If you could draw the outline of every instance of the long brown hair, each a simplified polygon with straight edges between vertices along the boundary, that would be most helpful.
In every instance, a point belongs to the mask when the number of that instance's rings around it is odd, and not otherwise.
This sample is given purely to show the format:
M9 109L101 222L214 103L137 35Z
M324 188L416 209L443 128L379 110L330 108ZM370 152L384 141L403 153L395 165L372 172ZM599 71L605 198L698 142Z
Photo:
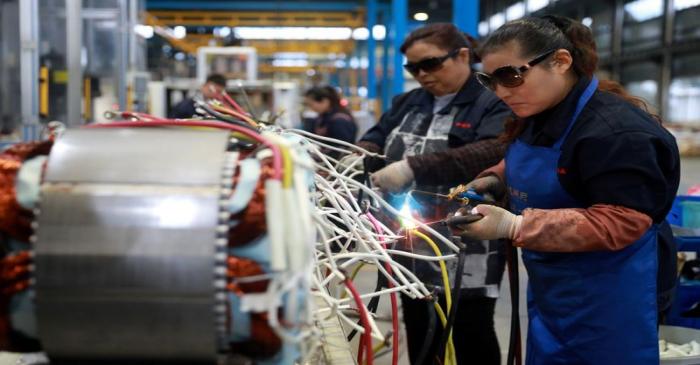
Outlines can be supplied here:
M522 57L533 57L553 49L567 49L573 57L573 69L578 77L592 78L598 66L598 57L595 40L590 29L579 22L566 17L551 15L541 17L528 17L508 22L495 31L483 44L477 52L482 56L497 51L511 42L515 42L520 46ZM651 112L645 101L628 93L619 83L611 80L599 80L598 90L611 93L649 113L656 121L661 122L661 118ZM503 141L509 143L519 136L525 128L524 119L511 117L506 121L505 130L501 137Z

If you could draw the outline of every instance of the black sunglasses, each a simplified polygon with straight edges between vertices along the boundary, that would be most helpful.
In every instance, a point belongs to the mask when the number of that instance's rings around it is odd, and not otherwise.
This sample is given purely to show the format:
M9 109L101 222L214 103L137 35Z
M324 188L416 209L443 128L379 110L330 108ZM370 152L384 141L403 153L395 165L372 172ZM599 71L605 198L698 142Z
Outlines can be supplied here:
M454 57L460 52L460 49L456 49L451 51L444 56L438 57L433 57L424 59L415 63L407 63L403 65L406 70L414 76L419 74L420 70L430 73L438 70L447 59Z
M524 84L524 73L534 66L540 63L556 51L556 49L553 49L542 54L536 57L526 64L520 67L510 66L510 65L501 67L495 70L490 74L482 72L476 72L475 74L478 81L485 87L493 91L495 91L497 83L508 88L514 88Z

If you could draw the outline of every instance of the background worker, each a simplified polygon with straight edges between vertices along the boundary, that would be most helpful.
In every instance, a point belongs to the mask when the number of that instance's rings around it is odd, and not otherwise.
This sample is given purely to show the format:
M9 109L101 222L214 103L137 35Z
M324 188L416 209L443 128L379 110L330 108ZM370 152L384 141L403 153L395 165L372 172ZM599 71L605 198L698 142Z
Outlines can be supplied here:
M595 43L590 28L568 18L549 16L541 18L526 18L507 23L493 33L481 48L484 73L476 76L514 111L515 117L507 124L505 136L509 144L505 159L468 185L482 193L509 194L512 213L500 207L481 205L475 209L485 217L475 223L458 226L462 234L475 239L511 238L514 245L522 248L522 257L529 274L527 364L658 364L657 310L668 306L668 294L675 282L675 248L666 218L679 184L680 165L678 148L673 137L662 127L658 118L647 112L642 100L631 97L615 82L597 80L594 76L598 60Z
M447 193L449 187L471 179L483 169L499 161L504 153L503 145L495 139L503 130L504 121L510 113L508 108L474 79L471 65L477 60L473 52L474 40L468 39L453 24L433 24L413 31L399 48L408 61L404 66L422 86L395 97L389 110L383 114L379 122L362 137L358 145L370 151L385 154L391 164L373 173L371 178L374 185L387 192L401 192L414 183L417 189L437 193ZM500 364L500 351L493 324L494 309L504 265L504 260L497 242L479 242L470 244L470 256L463 273L461 296L454 325L453 338L459 363ZM410 359L415 364L429 332L425 313L433 314L432 304L424 300L412 299L404 295L402 299L403 317L414 319L405 321ZM427 357L431 364L436 357L442 359L438 346L442 327L438 320ZM442 286L438 269L426 264L427 269L418 268L420 279ZM426 254L435 255L426 246ZM421 272L427 272L430 277L422 276ZM452 265L452 278L456 274Z
M213 99L222 101L222 93L226 87L226 80L221 74L213 74L208 76L205 83L200 88L200 92L204 100ZM168 118L175 119L181 119L192 118L196 113L194 98L193 97L189 97L181 101L170 110L168 114Z
M350 143L354 143L357 136L357 125L355 120L350 111L340 103L340 97L333 86L316 86L306 91L304 104L310 109L317 113L317 117L313 120L310 126L310 131L318 135L336 139ZM339 153L332 151L325 152L333 157L337 157Z

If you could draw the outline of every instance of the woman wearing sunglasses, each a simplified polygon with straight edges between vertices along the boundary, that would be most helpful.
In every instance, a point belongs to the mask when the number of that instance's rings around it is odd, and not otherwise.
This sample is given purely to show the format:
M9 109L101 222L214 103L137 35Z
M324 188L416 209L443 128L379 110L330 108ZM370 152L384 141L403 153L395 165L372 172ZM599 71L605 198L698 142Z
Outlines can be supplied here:
M504 147L496 138L502 132L505 120L510 113L506 106L491 92L479 85L472 72L471 65L475 60L472 50L476 44L466 38L453 24L432 24L412 32L404 42L400 50L406 57L405 69L413 75L421 87L395 97L391 109L382 116L379 122L364 135L358 144L370 151L384 153L391 164L371 175L373 184L388 192L401 192L414 182L417 189L438 193L447 193L449 187L472 179L482 170L496 163L503 157ZM500 353L493 323L493 316L504 260L498 244L479 241L475 243L464 270L453 335L459 363L500 364ZM433 311L432 303L403 296L402 300L408 340L409 356L415 365L429 333L427 316ZM416 272L422 280L442 286L439 268L416 262ZM435 321L436 335L429 339L430 350L424 358L431 362L439 354L440 322ZM434 255L426 245L426 254Z
M568 18L549 16L541 18L527 18L507 23L492 34L481 48L484 72L477 78L512 108L515 116L506 126L505 136L509 144L505 159L467 185L482 193L509 194L511 210L481 205L474 208L484 217L475 223L459 226L461 233L476 239L506 238L522 249L522 257L529 274L528 303L529 325L527 340L527 364L658 364L657 311L668 307L668 297L675 281L675 250L666 217L678 189L680 168L678 149L674 139L646 109L644 102L627 94L618 83L594 78L598 58L591 30Z

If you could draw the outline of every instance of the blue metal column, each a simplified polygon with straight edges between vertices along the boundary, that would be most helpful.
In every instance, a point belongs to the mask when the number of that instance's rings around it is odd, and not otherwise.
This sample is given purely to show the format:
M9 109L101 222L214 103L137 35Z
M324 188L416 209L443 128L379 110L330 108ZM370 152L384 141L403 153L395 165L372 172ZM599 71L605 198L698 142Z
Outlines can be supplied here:
M375 74L376 76L376 42L374 38L372 30L377 22L377 0L367 0L367 22L366 26L369 31L369 36L367 40L367 55L368 59L367 78L368 97L370 105L374 106L374 101L377 95Z
M453 23L461 30L475 37L478 35L479 9L479 0L453 0Z
M382 43L383 54L382 57L382 80L381 85L382 97L382 112L387 112L391 105L391 96L390 92L391 84L391 80L389 76L389 61L390 45L389 30L391 27L391 15L388 9L384 9L382 13L382 19L387 31L387 33Z
M403 68L403 56L400 51L400 47L403 42L406 33L408 12L407 5L407 0L392 0L392 14L393 23L391 35L392 35L393 51L393 64L392 95L397 95L403 92L404 85Z

